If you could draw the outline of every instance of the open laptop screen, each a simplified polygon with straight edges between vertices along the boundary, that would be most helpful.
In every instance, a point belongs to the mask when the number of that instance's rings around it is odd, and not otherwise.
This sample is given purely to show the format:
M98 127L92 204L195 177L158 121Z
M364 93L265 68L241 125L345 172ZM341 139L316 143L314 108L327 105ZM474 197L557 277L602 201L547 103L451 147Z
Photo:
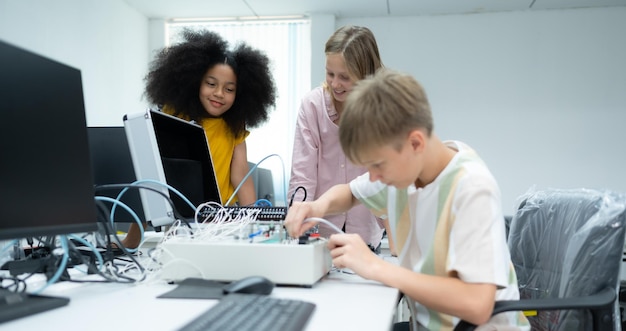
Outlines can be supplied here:
M206 136L202 127L158 111L151 111L152 121L167 183L180 191L196 206L204 202L214 202L221 203L215 172ZM184 207L176 205L177 209L185 216L193 217L193 213L184 212ZM175 205L184 201L172 195Z
M210 152L204 129L200 126L158 111L151 110L145 113L126 115L124 120L136 174L138 180L149 179L165 182L179 191L195 206L205 202L213 202L222 203ZM148 196L149 192L140 192L147 220L163 225L162 219L167 211L162 209L163 200L153 196ZM192 219L195 211L181 198L170 192L170 196L177 211L185 218Z

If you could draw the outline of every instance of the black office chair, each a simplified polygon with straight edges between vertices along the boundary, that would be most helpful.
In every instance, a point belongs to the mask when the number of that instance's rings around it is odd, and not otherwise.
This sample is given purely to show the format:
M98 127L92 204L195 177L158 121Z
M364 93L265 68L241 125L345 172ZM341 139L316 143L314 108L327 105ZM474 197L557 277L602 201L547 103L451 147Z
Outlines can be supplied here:
M610 192L585 189L569 190L553 189L529 193L523 198L523 202L512 220L508 241L520 288L520 301L496 301L493 314L509 311L537 312L535 316L528 317L533 330L602 330L620 330L620 314L617 296L620 280L620 269L624 245L626 222L626 195ZM472 330L476 327L464 321L455 327L455 331Z

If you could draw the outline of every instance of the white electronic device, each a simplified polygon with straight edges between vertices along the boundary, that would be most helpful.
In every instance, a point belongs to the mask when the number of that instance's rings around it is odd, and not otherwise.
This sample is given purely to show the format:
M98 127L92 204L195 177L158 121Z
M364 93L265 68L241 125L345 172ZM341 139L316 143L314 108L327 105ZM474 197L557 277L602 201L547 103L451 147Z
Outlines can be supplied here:
M161 277L166 280L176 281L191 277L209 279L219 281L232 281L251 276L264 276L276 284L281 285L312 286L330 271L332 262L325 240L313 240L306 244L288 244L276 242L271 243L259 242L251 243L247 240L226 240L210 242L195 241L183 238L173 238L161 243L162 254L159 262L162 264Z

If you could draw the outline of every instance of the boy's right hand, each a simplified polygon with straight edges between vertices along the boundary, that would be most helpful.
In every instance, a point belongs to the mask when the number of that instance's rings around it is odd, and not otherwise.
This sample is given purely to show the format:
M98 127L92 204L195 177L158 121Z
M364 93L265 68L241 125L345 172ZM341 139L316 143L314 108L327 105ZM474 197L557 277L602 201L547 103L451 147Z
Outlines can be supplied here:
M308 221L304 222L305 219L312 217L319 217L319 215L316 215L315 209L314 202L294 202L292 206L288 210L285 220L284 225L290 237L294 238L298 238L309 229L315 226L319 222Z

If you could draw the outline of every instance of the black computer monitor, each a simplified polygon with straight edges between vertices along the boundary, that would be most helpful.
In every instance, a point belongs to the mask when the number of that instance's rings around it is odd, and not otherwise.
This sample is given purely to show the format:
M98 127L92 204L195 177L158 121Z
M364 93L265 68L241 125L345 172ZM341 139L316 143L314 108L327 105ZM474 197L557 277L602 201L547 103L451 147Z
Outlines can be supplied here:
M125 130L123 126L89 126L88 133L92 170L97 196L102 196L117 200L119 195L123 188L119 187L105 188L106 185L119 185L130 184L136 181L136 178ZM130 189L125 191L119 200L133 210L139 218L140 222L145 222L145 218L139 192L135 189ZM117 206L114 210L113 218L115 222L136 222L133 216L122 207ZM112 205L112 203L107 203L107 205Z
M92 174L91 170L81 75L80 70L4 42L0 40L0 239L14 239L93 231L97 230L97 217Z

